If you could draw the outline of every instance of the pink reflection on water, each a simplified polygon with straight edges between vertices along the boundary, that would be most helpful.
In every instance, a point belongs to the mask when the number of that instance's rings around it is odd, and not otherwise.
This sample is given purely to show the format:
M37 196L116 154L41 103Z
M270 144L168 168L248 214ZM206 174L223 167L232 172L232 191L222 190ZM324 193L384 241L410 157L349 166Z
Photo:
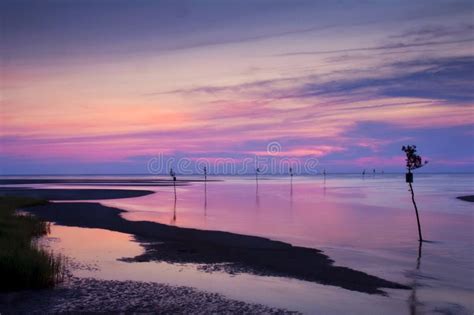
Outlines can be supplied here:
M416 223L410 199L403 182L395 185L393 181L389 181L384 185L369 181L362 182L357 188L343 181L326 184L322 182L294 181L291 186L289 180L274 180L260 181L258 188L252 180L231 180L222 182L195 183L189 186L179 188L176 203L171 189L167 187L156 189L158 193L138 198L102 201L103 204L125 209L129 211L123 214L124 218L135 221L142 220L193 228L212 230L221 230L244 234L265 236L303 246L317 247L322 245L373 248L396 246L416 241ZM437 197L420 192L423 229L427 239L433 240L466 239L466 231L472 221L466 220L466 215L432 210Z

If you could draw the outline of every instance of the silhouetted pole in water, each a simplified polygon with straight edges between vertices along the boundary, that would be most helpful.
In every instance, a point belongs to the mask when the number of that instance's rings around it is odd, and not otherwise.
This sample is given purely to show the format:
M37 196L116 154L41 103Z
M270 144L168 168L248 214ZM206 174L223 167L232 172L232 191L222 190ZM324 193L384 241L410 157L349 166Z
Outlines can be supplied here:
M204 187L204 205L205 217L207 214L207 183L205 180Z
M173 172L173 168L170 168L170 173L169 173L173 180L174 192L175 199L177 198L176 189L176 175L174 171Z
M419 237L419 241L422 242L423 240L422 236L421 227L418 210L417 205L415 200L414 191L412 186L412 182L408 182L411 194L412 202L414 206L417 220L418 229ZM412 175L414 175L410 172L408 172Z
M203 167L204 179L204 209L205 215L206 217L207 207L207 167L205 166Z
M258 175L260 171L260 169L258 168L256 168L256 174L255 172L256 180L256 184L258 188Z
M256 174L255 172L256 180L256 205L258 209L259 205L259 193L258 189L259 191L258 180L258 174L260 173L260 169L258 168L256 168Z
M404 151L406 155L406 165L408 172L406 175L406 181L409 185L410 190L412 199L412 202L414 206L417 220L419 238L419 242L423 242L421 227L418 210L417 205L415 199L413 187L412 185L413 181L413 175L412 170L422 167L428 163L428 161L422 162L422 158L416 154L416 145L411 145L401 147L403 152ZM420 251L421 253L421 246Z
M293 170L290 166L289 170L290 178L290 193L291 197L293 193L292 178L293 179L294 172L293 174Z

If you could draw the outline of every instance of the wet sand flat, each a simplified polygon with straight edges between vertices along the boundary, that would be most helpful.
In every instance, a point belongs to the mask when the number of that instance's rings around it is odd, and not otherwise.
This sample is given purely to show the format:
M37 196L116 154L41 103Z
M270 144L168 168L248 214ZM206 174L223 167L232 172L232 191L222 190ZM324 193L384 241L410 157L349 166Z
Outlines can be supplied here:
M138 197L145 196L154 193L153 191L141 190L110 189L34 189L28 188L6 187L0 187L0 196L8 196L25 197L50 200L92 200L115 199Z
M181 314L219 314L223 313L242 314L297 314L299 313L255 304L247 303L226 298L218 294L199 291L186 287L175 287L164 284L130 281L108 281L89 278L82 279L72 277L56 289L36 291L34 295L30 291L6 294L0 294L0 311L7 313L22 313L26 314L37 313L41 314L46 313L126 313Z

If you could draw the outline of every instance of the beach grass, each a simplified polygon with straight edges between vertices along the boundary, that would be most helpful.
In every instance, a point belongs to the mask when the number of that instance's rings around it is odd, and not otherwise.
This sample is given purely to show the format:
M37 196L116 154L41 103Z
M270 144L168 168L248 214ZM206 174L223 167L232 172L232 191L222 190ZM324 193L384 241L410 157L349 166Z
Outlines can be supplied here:
M64 274L64 260L60 255L56 255L43 249L38 246L36 240L41 236L46 235L49 231L49 223L44 222L31 215L23 214L18 214L16 210L23 207L43 204L47 201L23 197L0 197L0 291L14 291L26 289L35 289L52 287L62 279Z

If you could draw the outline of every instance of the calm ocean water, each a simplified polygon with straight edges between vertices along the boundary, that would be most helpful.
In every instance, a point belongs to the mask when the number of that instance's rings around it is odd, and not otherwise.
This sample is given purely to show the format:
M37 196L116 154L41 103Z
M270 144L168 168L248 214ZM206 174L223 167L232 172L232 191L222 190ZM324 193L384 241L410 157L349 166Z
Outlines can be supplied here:
M358 269L389 279L413 285L415 290L408 292L389 291L389 297L376 297L331 287L289 279L260 277L244 275L207 274L199 271L193 266L178 266L161 263L127 263L116 261L120 257L137 255L141 250L139 245L130 241L130 236L104 231L73 228L54 227L52 237L62 241L49 245L84 261L96 261L99 271L84 270L77 272L82 276L92 276L108 279L153 280L179 285L187 285L224 294L230 297L312 313L316 312L335 313L348 311L363 314L369 311L398 314L442 311L471 314L474 310L473 302L474 282L474 225L473 204L456 199L460 195L474 194L474 174L416 174L414 185L424 236L430 243L424 243L419 257L416 220L410 194L403 174L349 175L329 175L325 179L321 176L269 177L261 176L257 184L254 177L215 177L223 181L194 183L178 187L175 201L173 187L161 187L119 186L123 188L154 190L155 194L137 198L98 201L103 204L127 210L123 217L130 220L145 220L180 226L264 236L297 245L322 249L338 264ZM105 185L40 184L27 186L58 188L110 187ZM94 178L141 178L136 176L98 177ZM335 301L341 299L348 301L346 308ZM93 239L103 239L101 244L94 244ZM84 243L84 238L92 241Z

